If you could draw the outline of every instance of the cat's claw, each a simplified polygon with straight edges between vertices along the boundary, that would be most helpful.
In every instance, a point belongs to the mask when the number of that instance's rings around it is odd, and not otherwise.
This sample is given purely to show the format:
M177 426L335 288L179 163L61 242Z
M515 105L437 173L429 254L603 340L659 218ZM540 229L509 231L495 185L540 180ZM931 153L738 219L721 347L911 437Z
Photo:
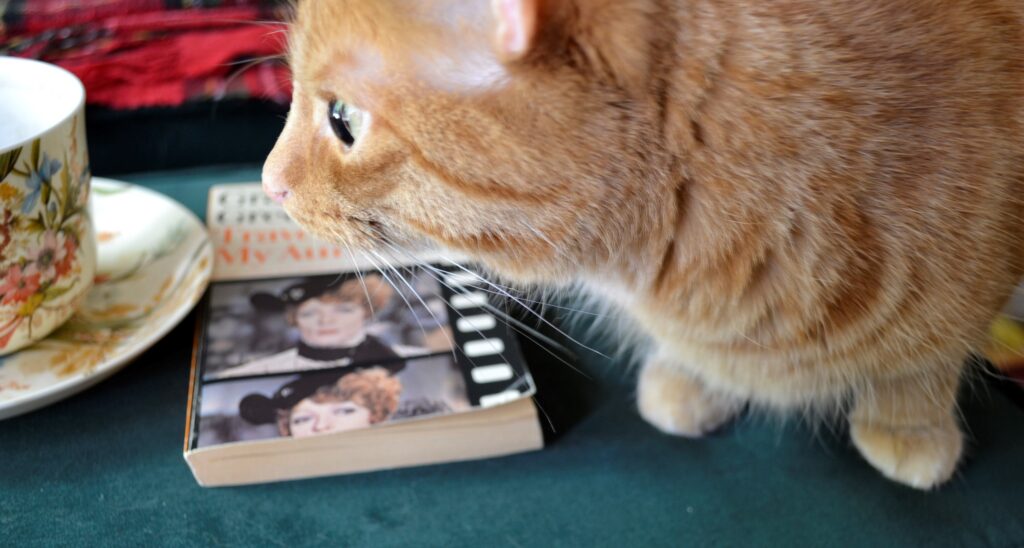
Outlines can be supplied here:
M641 417L664 433L691 438L699 438L716 430L728 422L740 412L744 405L743 401L708 393L696 380L663 367L647 365L641 373L637 389L638 406Z
M898 429L852 421L850 433L854 444L869 463L890 479L917 489L928 490L938 487L952 476L963 450L963 435L951 417L937 426Z

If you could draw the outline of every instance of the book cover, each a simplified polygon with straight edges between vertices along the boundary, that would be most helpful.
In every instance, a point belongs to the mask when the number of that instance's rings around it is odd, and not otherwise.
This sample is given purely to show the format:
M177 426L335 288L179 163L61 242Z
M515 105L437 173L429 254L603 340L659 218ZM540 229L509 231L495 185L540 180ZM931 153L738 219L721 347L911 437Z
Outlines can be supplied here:
M216 257L213 281L200 309L193 360L185 455L198 480L205 485L258 482L505 454L541 447L540 431L530 398L536 390L513 334L491 302L492 286L474 270L433 257L399 258L375 254L357 258L345 248L309 237L263 194L258 184L216 186L211 189L207 219ZM378 432L397 445L405 432L414 432L407 443L408 459L374 459L373 440L361 444L363 464L355 467L352 451L338 445L332 460L329 448L349 437L368 439ZM473 432L487 433L487 417L506 425L508 413L524 420L518 447L488 442L473 448ZM464 450L449 444L438 451L426 450L417 437L428 422L439 440L452 433ZM237 464L226 477L212 472L216 459ZM310 468L303 454L324 462ZM252 466L253 459L265 459L264 465Z

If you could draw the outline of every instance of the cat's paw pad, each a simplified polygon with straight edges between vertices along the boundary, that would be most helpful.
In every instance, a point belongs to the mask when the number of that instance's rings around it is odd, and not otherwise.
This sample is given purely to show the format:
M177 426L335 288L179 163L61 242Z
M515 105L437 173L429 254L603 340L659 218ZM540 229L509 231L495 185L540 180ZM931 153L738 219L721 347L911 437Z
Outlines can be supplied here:
M954 420L950 419L937 426L897 429L857 422L851 423L851 436L855 445L866 460L888 478L917 489L928 490L939 486L952 476L963 450L963 437Z
M638 406L641 416L648 422L667 434L695 438L701 437L719 428L741 411L744 403L732 399L710 395L696 382L684 376L655 368L646 368L642 374L638 386Z

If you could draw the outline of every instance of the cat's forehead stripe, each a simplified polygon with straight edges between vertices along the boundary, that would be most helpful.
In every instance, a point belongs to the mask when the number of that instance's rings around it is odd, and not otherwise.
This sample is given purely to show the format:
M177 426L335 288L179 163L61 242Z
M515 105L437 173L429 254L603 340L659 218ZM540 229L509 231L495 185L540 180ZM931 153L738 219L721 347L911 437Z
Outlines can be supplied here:
M308 51L304 61L295 67L294 74L296 85L310 93L333 96L358 104L364 107L368 106L374 94L370 88L379 88L388 84L387 73L383 59L369 48L358 51L345 51L340 48L336 48Z
M326 86L346 88L389 87L399 82L420 83L444 92L463 93L494 89L507 81L507 71L490 46L488 38L488 11L478 12L459 3L427 2L405 10L383 10L380 5L352 5L352 13L340 14L330 6L309 6L298 29L296 52L295 77L311 90ZM329 25L328 18L344 16L343 21ZM439 18L431 10L442 12L450 16Z

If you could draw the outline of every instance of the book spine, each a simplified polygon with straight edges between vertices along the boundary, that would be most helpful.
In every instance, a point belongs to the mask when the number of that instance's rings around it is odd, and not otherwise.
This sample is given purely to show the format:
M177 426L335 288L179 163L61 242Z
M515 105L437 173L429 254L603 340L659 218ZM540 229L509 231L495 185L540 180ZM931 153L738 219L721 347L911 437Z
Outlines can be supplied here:
M197 311L190 368L184 446L184 453L188 454L191 450L195 449L198 438L198 416L200 408L200 392L202 381L201 377L202 371L200 365L204 362L205 343L204 330L208 323L210 294L208 290L196 307Z

